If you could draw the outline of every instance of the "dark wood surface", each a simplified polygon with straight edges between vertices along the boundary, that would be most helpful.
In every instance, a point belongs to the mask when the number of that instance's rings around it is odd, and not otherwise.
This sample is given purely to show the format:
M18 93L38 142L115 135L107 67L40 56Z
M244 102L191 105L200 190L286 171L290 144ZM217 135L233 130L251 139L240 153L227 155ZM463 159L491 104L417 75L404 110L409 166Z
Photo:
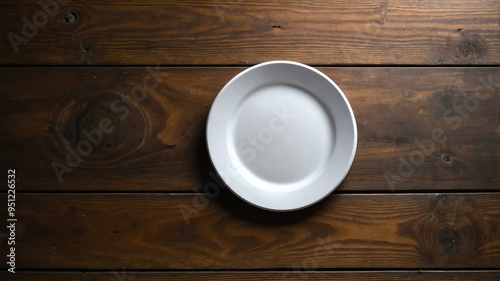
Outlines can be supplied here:
M64 273L61 272L48 274L44 272L25 272L15 275L8 275L4 273L0 273L2 280L11 281L31 281L35 274L40 281L106 281L113 280L120 281L124 280L145 281L176 280L182 281L186 280L233 281L245 280L254 281L303 280L338 281L352 280L369 281L398 281L402 280L415 281L497 281L500 276L500 271L485 270L477 271L456 271L452 270L446 271L430 271L426 270L412 271L302 271L254 271L250 272L232 271L221 272L219 271L207 271L191 272L187 271L179 272L141 272L127 271L123 269L115 269L110 272L102 273L82 273L78 272Z
M0 5L0 164L0 170L16 169L16 274L7 273L6 205L2 202L0 238L0 280L368 280L500 280L500 2L495 0L445 1L296 1L195 1L139 0L126 1L60 0L44 23L43 8L34 0L1 1ZM359 145L352 169L337 190L323 201L307 209L289 213L273 213L251 207L224 188L209 161L204 138L208 109L221 88L236 74L253 64L279 59L294 60L317 67L337 83L350 101L357 121ZM7 185L0 185L1 201L6 203ZM141 86L147 89L140 100L134 98ZM92 151L83 156L84 141ZM38 14L38 26L29 27Z
M48 195L22 194L17 197L18 214L17 251L19 267L31 269L104 269L125 267L129 269L193 269L328 268L490 268L498 266L500 259L500 199L495 193L468 194L345 194L332 196L311 208L291 213L275 213L258 209L244 204L232 194L220 195L210 201L203 195L151 194L54 194Z
M17 190L36 191L64 190L69 191L135 191L160 191L203 190L203 185L213 180L204 137L204 128L210 106L219 89L243 68L166 68L158 70L165 76L155 89L150 90L146 99L133 108L126 103L132 103L131 92L149 73L146 68L0 68L0 102L5 109L0 120L0 145L5 148L0 156L2 168L20 167L18 174L22 181ZM500 150L499 146L500 126L500 97L497 91L500 87L500 68L491 68L347 67L319 68L335 80L345 93L351 103L357 120L359 143L353 168L338 191L445 190L470 190L497 189L500 185ZM62 174L60 183L52 166L55 161L70 168L65 159L70 151L77 151L78 143L86 138L81 131L92 131L103 118L109 118L116 129L109 134L103 133L103 141L94 147L90 155L81 157L81 164ZM441 128L448 138L440 144L431 140L435 128ZM416 156L412 171L401 167L413 152ZM115 107L111 106L115 100L119 101Z
M409 64L430 65L453 64L496 64L500 62L500 38L498 31L500 2L493 0L473 0L456 2L451 0L415 1L411 0L395 1L335 1L325 0L305 2L301 0L273 1L260 0L256 1L198 0L173 1L163 0L105 1L83 1L73 0L59 7L59 12L27 42L19 45L17 55L6 36L0 44L0 61L9 64L69 64L76 65L171 64L188 65L253 64L268 60L285 59L311 64ZM31 21L35 13L41 9L34 0L12 0L2 3L2 19L0 26L1 33L14 32L21 37L24 16Z

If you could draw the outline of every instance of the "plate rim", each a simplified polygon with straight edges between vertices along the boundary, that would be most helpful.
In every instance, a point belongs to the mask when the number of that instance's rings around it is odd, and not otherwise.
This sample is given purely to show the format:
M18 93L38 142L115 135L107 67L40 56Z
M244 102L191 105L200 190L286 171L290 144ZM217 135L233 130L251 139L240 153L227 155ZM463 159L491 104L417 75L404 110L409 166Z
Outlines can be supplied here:
M234 194L239 198L251 205L261 209L277 212L286 212L304 209L313 205L323 200L327 197L340 186L347 176L353 164L357 149L358 141L358 137L357 124L355 116L351 106L347 98L344 93L336 83L332 79L322 72L315 68L305 64L293 61L285 60L274 60L270 61L266 61L247 68L230 79L222 88L218 93L211 105L207 116L205 137L209 159L217 175L224 185ZM343 100L343 106L345 106L349 113L350 126L352 124L352 149L350 153L348 161L346 161L345 170L343 173L339 173L338 181L332 182L332 188L321 197L311 202L296 207L286 208L270 208L251 201L238 193L238 191L225 181L219 170L219 169L213 159L213 153L210 148L209 133L209 128L211 117L213 113L215 105L221 98L221 94L235 81L249 72L254 70L272 64L280 64L297 66L311 71L320 76L336 89L337 93ZM252 185L257 189L259 188Z

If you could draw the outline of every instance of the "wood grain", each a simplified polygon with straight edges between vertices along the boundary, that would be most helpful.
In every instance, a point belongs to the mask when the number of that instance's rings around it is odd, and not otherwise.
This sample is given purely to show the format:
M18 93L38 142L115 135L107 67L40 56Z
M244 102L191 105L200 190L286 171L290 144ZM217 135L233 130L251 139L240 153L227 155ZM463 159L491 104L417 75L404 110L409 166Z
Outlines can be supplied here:
M0 68L0 169L17 169L19 191L173 191L203 191L205 186L218 181L209 162L204 137L206 118L211 104L219 90L243 68L159 68L63 68ZM478 190L497 189L500 184L500 68L340 68L319 68L341 86L352 106L357 120L359 140L357 154L351 171L341 186L339 191L458 190ZM109 120L112 133L102 132L102 140L94 145L90 140L99 140L98 135L93 134L102 120ZM443 143L433 141L433 131L442 129L447 138ZM143 96L133 89L143 86L144 78L150 86ZM65 170L51 166L56 162L73 171ZM136 103L132 95L144 99ZM55 171L61 173L61 183ZM158 84L153 76L161 80Z
M290 213L273 213L254 208L230 194L221 195L209 200L202 195L146 194L17 194L16 252L17 269L102 269L205 269L277 269L390 268L394 269L469 268L483 269L497 267L500 263L500 197L497 193L465 194L370 194L349 194L335 195L308 209ZM5 213L0 218L5 221Z
M300 0L274 1L259 0L250 2L217 0L212 1L192 0L181 1L161 0L105 1L75 0L59 6L54 14L43 19L43 10L35 0L17 1L2 1L0 8L2 15L0 28L3 38L0 43L0 63L20 65L137 65L151 64L202 65L252 64L277 59L294 60L309 64L334 65L357 64L393 64L430 65L453 64L498 64L500 60L500 38L498 34L500 18L500 2L493 0L481 0L461 1L459 5L453 0L411 1L361 1L325 0L304 2ZM33 16L39 14L37 31L22 33L25 23L23 17L33 25Z
M371 281L398 281L403 280L416 281L497 281L500 276L500 271L427 271L423 270L415 271L336 271L331 272L319 271L296 271L291 273L287 271L243 271L224 272L212 271L190 272L137 272L118 269L105 273L87 272L81 273L23 272L14 274L0 273L3 281L30 281L34 279L41 281L108 281L112 280L121 281L132 280L136 281L185 280L208 280L221 281L238 280L259 281L263 280L267 281L288 280L318 280L343 281L348 280Z

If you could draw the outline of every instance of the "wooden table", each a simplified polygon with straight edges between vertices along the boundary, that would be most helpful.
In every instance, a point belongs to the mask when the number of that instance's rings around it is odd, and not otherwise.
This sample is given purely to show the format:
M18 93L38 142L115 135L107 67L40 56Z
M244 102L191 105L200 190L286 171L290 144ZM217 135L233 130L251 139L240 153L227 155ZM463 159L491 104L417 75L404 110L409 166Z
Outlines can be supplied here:
M0 165L5 180L15 178L15 183L2 185L1 225L15 223L14 239L6 226L0 228L2 280L293 280L500 280L500 2L496 0L384 1L238 1L162 0L90 1L64 0L38 5L36 0L2 1L0 27ZM350 174L333 194L312 208L290 213L273 213L253 208L222 187L208 159L204 134L208 110L219 90L235 75L251 65L270 60L292 60L315 66L334 80L346 94L356 115L359 137L358 150ZM7 209L7 189L15 190L16 195L11 218ZM15 241L15 274L8 273L11 248L10 241Z

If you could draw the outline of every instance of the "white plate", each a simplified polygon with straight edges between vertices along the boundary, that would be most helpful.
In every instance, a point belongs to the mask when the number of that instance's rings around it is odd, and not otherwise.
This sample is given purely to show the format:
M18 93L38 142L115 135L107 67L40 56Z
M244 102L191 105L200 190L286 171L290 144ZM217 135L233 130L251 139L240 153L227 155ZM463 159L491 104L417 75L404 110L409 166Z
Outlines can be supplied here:
M357 132L354 114L345 96L339 87L322 72L303 64L287 61L270 61L249 68L240 73L225 85L216 98L210 110L207 123L207 143L211 160L218 174L229 188L242 199L260 208L277 211L288 211L304 208L319 201L328 195L340 184L347 174L353 162L357 143Z

